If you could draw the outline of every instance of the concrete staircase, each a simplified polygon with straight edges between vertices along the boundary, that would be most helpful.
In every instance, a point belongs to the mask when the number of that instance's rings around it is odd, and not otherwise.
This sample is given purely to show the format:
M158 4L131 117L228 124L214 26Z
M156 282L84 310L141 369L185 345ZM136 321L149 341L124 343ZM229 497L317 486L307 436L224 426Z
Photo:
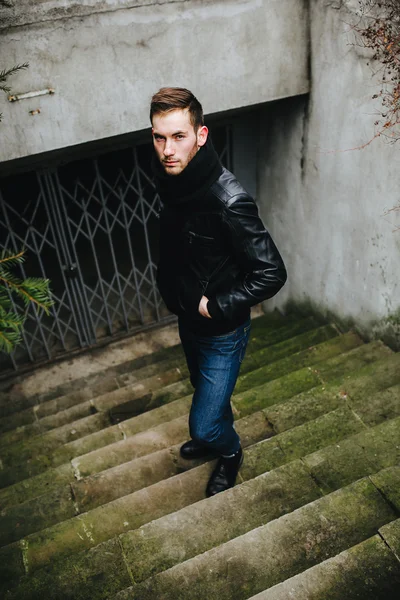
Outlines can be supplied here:
M179 455L180 444L188 439L187 420L192 392L181 348L173 345L127 361L43 395L28 396L14 404L3 402L3 416L0 420L0 511L0 595L2 599L103 600L370 600L399 598L400 584L400 355L379 342L365 343L354 331L340 333L334 325L318 323L314 318L284 317L274 313L253 319L251 339L233 399L236 425L246 452L236 487L207 500L203 493L215 461L183 461Z

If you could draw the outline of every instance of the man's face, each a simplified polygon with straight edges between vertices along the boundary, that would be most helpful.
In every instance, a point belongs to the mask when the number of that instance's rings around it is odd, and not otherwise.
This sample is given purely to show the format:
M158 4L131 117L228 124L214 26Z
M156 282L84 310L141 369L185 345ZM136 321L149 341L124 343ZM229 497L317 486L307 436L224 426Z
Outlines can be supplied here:
M154 148L159 159L167 174L172 175L178 175L184 170L190 161L195 155L201 146L205 144L207 139L208 131L207 127L203 126L195 132L187 109L177 109L165 114L157 114L153 116L153 126L152 131Z

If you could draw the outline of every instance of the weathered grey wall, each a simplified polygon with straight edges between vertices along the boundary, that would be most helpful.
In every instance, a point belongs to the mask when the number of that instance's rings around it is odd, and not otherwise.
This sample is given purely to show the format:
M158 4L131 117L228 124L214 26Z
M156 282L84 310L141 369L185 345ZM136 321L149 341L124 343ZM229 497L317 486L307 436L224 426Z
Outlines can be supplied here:
M400 205L400 143L394 146L377 139L364 149L347 151L370 140L374 134L374 104L371 97L379 87L377 78L373 80L364 49L350 45L355 40L348 25L354 17L355 1L343 3L311 0L312 90L310 97L295 98L275 103L271 109L265 110L261 129L258 195L264 217L270 227L287 263L289 274L288 284L270 305L285 307L289 302L311 304L321 312L332 313L344 320L354 320L366 334L397 333L400 348L400 231L393 231L400 223L400 212L394 212L385 217L387 209Z
M88 0L83 3L71 0L9 0L0 13L0 52L2 67L29 61L31 68L14 76L10 82L15 93L54 88L56 94L13 103L3 102L1 109L4 115L1 135L0 162L148 128L148 106L151 95L162 85L188 86L201 99L206 113L214 113L308 92L308 17L307 0L230 0L224 1L194 0ZM40 108L40 113L33 117L29 112Z

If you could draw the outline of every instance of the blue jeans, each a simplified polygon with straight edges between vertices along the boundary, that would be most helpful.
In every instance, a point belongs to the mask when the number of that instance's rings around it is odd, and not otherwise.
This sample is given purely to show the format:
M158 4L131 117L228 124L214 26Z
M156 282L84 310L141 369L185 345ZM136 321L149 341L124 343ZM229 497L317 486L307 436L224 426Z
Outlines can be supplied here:
M240 439L233 426L234 420L230 401L244 356L250 333L250 320L232 332L220 336L202 337L194 334L187 330L183 324L179 321L179 332L190 374L191 383L195 389L189 419L189 426L191 438L200 444L204 444L222 455L230 455L236 453L240 446Z

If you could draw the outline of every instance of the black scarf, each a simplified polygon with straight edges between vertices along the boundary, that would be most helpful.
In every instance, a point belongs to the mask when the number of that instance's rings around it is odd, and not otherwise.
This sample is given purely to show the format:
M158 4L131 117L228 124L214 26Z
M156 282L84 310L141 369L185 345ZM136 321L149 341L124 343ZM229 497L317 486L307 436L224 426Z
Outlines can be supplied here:
M209 136L205 145L201 147L193 158L179 175L168 175L155 154L153 155L152 164L152 168L155 179L157 190L163 203L175 205L190 201L202 197L222 173L222 166Z

